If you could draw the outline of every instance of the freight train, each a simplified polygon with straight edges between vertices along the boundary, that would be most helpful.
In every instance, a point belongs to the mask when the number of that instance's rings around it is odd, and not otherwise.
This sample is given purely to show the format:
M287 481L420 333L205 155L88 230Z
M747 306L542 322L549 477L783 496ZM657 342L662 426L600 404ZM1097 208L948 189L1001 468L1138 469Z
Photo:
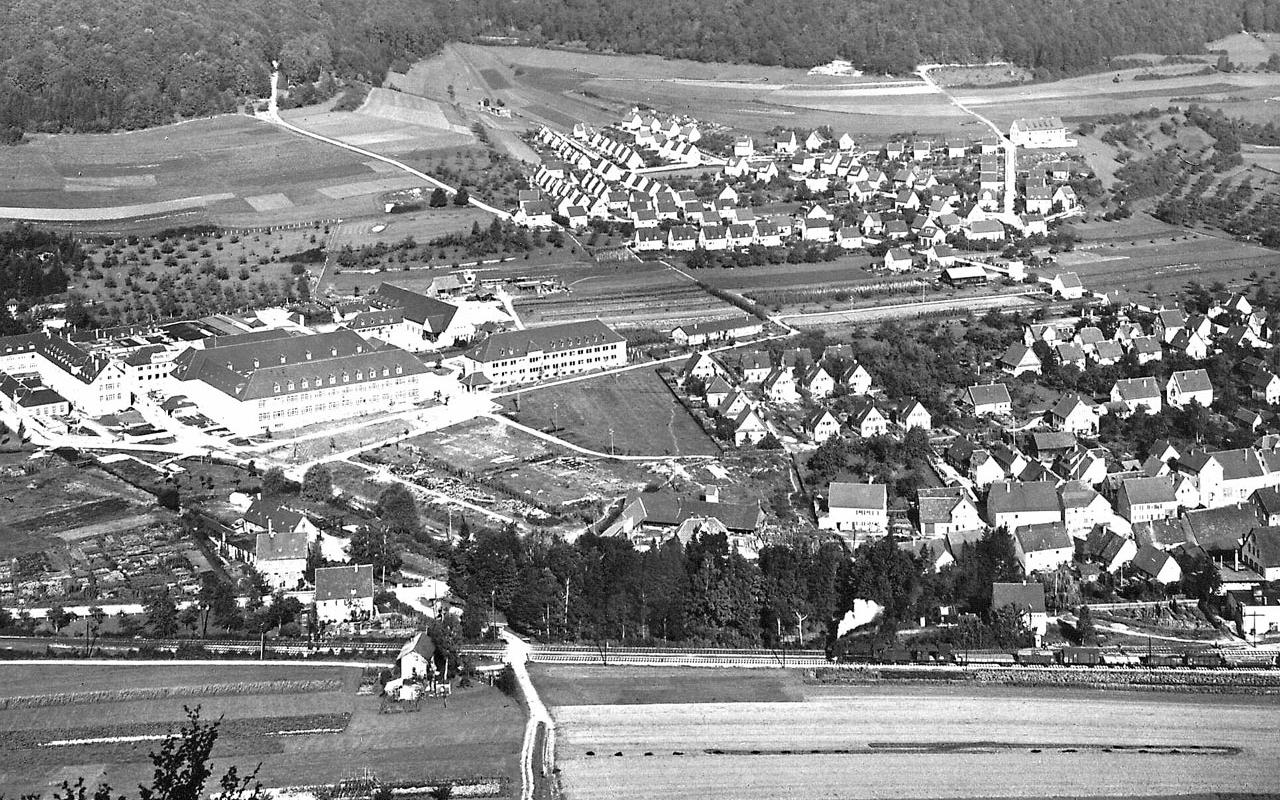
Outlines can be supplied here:
M958 650L945 647L911 649L903 648L877 648L865 643L853 643L830 652L828 657L834 662L897 665L956 665L993 666L1173 668L1227 669L1234 668L1272 668L1280 666L1280 658L1273 654L1247 650L1225 650L1208 649L1153 653L1136 653L1096 647L1064 647L1057 649L1023 649L1007 651L975 650Z

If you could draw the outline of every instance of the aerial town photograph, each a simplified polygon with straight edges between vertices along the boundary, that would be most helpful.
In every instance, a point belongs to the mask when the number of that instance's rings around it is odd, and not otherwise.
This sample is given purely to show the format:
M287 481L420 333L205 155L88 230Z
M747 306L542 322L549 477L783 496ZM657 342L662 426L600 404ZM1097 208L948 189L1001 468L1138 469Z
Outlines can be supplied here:
M674 0L10 0L0 5L0 800L1068 800L1280 800L1280 0L751 0L721 4Z

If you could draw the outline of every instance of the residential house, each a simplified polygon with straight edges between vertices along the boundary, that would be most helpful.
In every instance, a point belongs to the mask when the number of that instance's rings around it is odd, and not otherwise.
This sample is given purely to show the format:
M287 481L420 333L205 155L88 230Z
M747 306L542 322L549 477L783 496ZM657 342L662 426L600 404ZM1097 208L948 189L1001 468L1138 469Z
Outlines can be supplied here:
M371 618L374 613L374 574L372 565L352 565L319 568L315 569L315 602L317 619L322 623L334 623Z
M960 487L920 488L917 496L919 525L922 534L927 537L945 536L956 532L980 530L985 527L973 498L964 488Z
M1040 374L1042 367L1041 361L1032 348L1028 347L1020 342L1013 342L999 359L998 363L1004 371L1015 377L1026 372Z
M678 373L681 379L685 380L691 377L695 377L705 382L715 377L724 375L724 368L711 356L703 351L692 355L685 361Z
M1074 555L1074 544L1061 521L1030 524L1018 527L1013 530L1016 557L1027 575L1037 572L1050 572L1063 565L1070 564Z
M1057 273L1049 283L1050 293L1063 299L1071 300L1083 298L1083 286L1077 274L1073 272Z
M1007 389L1004 384L972 385L966 390L965 403L973 412L975 416L993 415L1002 416L1009 416L1012 412L1012 402Z
M1004 480L998 480L992 483L987 498L987 520L992 527L1003 527L1010 530L1023 526L1054 522L1061 523L1062 515L1059 497L1056 486L1053 482L1043 481L1020 483Z
M763 322L755 317L743 316L729 319L681 324L672 330L671 335L673 342L682 346L695 347L709 344L735 341L760 334L763 330Z
M706 387L704 396L706 404L708 408L717 408L729 395L734 390L732 386L724 376L716 375Z
M870 389L872 382L872 378L869 372L856 361L844 370L840 377L840 382L846 389L849 394L858 395L865 395Z
M1172 374L1166 387L1167 401L1170 406L1180 409L1197 402L1202 408L1209 408L1213 402L1213 387L1206 370L1202 369L1178 371Z
M888 531L887 491L884 484L834 482L829 485L826 511L818 514L819 528L833 530L854 532L862 536L885 535Z
M1253 374L1250 379L1251 398L1273 405L1280 403L1280 377L1267 369Z
M1257 508L1258 515L1263 526L1272 527L1280 527L1280 490L1273 486L1257 489L1250 498Z
M779 366L774 369L762 384L762 389L766 397L772 402L784 404L797 403L801 399L798 390L793 371L787 368Z
M1267 582L1280 581L1280 527L1254 527L1244 538L1240 548L1240 557L1243 562L1258 573Z
M1182 572L1177 560L1170 553L1148 544L1139 548L1130 563L1131 568L1138 574L1148 578L1158 583L1167 584L1175 583L1181 580Z
M912 253L904 248L891 248L884 254L883 266L891 272L903 272L908 270L912 267L913 261Z
M396 658L398 677L401 682L419 681L435 678L439 672L435 659L437 650L431 637L426 632L418 632L403 645Z
M271 590L296 590L303 583L307 562L309 538L305 531L260 532L256 537L254 567Z
M1064 483L1058 489L1063 521L1068 533L1074 537L1081 537L1086 535L1097 526L1108 521L1114 513L1111 504L1098 492L1085 482L1072 480Z
M1108 573L1113 573L1132 561L1139 549L1138 545L1132 538L1120 534L1106 527L1100 526L1089 533L1084 543L1084 548L1086 555Z
M1084 400L1079 394L1067 394L1062 397L1050 411L1050 422L1056 429L1081 436L1097 436L1099 416L1096 406Z
M770 434L770 430L753 407L746 405L731 420L733 428L735 444L739 446L757 444ZM726 399L727 403L732 397Z
M751 403L747 394L739 388L734 388L729 391L715 408L718 415L732 421L736 421L743 409L750 407Z
M997 611L1012 607L1019 615L1025 627L1036 635L1038 643L1048 631L1048 619L1044 585L1038 582L1007 583L997 582L992 584L992 609Z
M1129 351L1133 353L1139 365L1143 365L1163 359L1163 348L1159 339L1154 336L1142 336L1131 339L1128 344Z
M894 410L894 420L904 432L914 428L918 428L927 432L932 429L932 416L925 406L917 400L911 399L898 402Z
M805 371L801 378L800 385L808 393L811 398L828 398L835 392L836 382L821 364L814 364Z
M1280 485L1280 470L1273 462L1273 454L1267 453L1265 457L1252 448L1222 451L1192 450L1175 463L1176 470L1190 479L1198 492L1200 503L1209 508L1224 506L1247 501L1255 491L1264 487Z
M1176 516L1179 507L1179 503L1174 491L1173 481L1167 477L1155 477L1132 478L1121 481L1116 503L1116 511L1132 524Z
M870 438L875 436L884 435L888 432L889 423L887 418L874 402L860 397L857 402L853 403L848 416L848 424L851 430L862 438Z
M1143 377L1141 378L1123 379L1119 380L1113 385L1110 396L1112 402L1118 404L1128 413L1133 413L1140 409L1149 414L1158 414L1162 409L1162 400L1160 388L1154 377Z
M839 421L829 409L819 408L805 421L804 429L811 441L821 444L834 436L838 436L841 428Z

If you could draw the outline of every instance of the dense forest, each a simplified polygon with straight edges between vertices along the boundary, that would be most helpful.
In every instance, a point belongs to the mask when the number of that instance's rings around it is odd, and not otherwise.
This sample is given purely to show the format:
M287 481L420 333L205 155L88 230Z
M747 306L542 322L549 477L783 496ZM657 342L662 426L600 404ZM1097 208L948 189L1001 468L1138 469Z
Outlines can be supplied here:
M29 0L0 4L0 130L11 127L45 131L95 131L152 126L183 118L233 110L246 98L267 95L271 60L277 59L290 81L357 80L379 83L393 62L427 56L455 34L449 23L451 3L439 2L441 14L422 12L436 0L163 0Z
M39 230L24 224L18 224L9 230L0 232L0 297L3 301L16 300L21 308L49 296L65 292L68 285L68 270L78 271L86 261L86 255L77 242L70 236ZM10 319L6 311L0 314L0 334L13 333L9 328Z
M0 5L0 142L13 139L4 130L93 131L141 127L233 109L246 98L266 94L270 60L278 59L291 83L333 89L343 80L379 84L387 69L430 54L447 40L511 35L533 44L558 44L625 53L647 53L700 60L806 67L840 57L873 71L904 72L921 62L1007 60L1031 68L1042 79L1095 68L1125 54L1201 52L1205 42L1239 30L1280 30L1280 0L1180 0L1174 14L1163 0L993 0L896 2L892 0L807 0L785 7L776 0L737 0L727 3L663 0L647 3L618 0L346 0L27 0Z

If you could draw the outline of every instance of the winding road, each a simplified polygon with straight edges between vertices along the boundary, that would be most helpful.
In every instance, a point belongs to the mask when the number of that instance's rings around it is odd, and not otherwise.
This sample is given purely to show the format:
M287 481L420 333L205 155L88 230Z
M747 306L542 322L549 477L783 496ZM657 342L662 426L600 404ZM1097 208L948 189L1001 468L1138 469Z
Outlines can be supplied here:
M373 159L386 163L420 179L435 187L441 188L451 195L456 194L457 189L398 160L300 127L283 119L279 113L278 101L279 83L279 72L277 68L272 74L271 80L272 90L266 111L256 113L255 117L298 134ZM509 213L469 196L468 201L470 205L505 220L512 219Z

